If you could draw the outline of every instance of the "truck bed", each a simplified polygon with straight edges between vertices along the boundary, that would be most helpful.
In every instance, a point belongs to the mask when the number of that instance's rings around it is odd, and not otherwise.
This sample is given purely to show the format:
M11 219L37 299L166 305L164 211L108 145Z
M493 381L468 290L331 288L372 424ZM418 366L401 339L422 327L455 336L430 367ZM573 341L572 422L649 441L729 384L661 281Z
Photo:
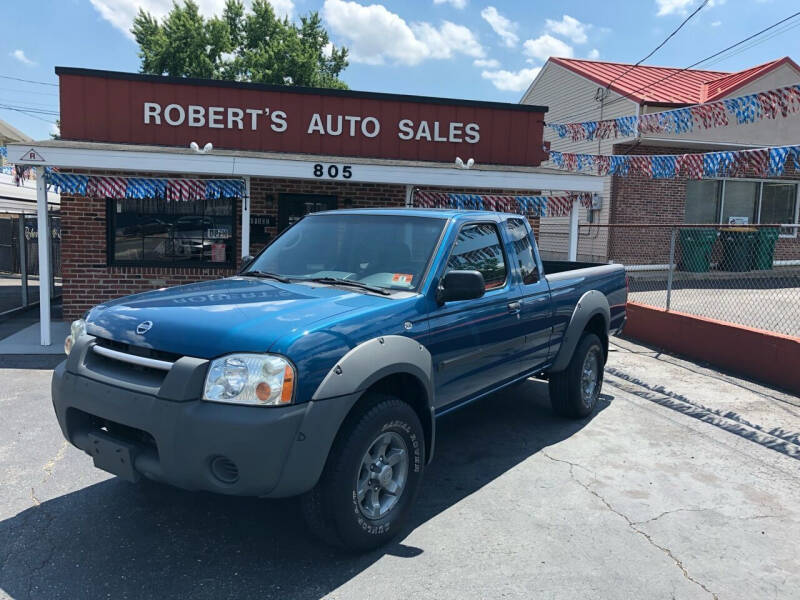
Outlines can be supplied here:
M557 311L566 311L571 314L576 302L588 291L598 290L606 296L610 309L610 319L609 328L612 333L616 333L623 327L625 316L625 306L627 298L627 286L624 265L599 263L564 261L543 261L545 278L548 282ZM553 335L558 335L560 331L555 331Z
M551 274L574 270L594 267L605 266L605 263L582 262L574 261L551 261L543 260L544 272L547 274Z

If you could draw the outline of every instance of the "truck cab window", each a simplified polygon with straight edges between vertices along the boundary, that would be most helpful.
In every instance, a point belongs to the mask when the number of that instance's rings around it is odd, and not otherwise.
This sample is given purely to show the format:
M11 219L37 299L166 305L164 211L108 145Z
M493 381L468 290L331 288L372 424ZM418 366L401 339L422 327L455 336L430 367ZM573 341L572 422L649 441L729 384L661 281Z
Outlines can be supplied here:
M492 223L475 223L464 226L459 233L447 263L446 271L457 270L477 270L484 276L486 290L501 288L504 284L506 279L506 268L504 255L496 226Z
M508 232L518 259L520 272L523 282L526 285L534 283L538 281L538 269L534 254L533 248L530 235L524 221L520 219L509 219L506 223Z

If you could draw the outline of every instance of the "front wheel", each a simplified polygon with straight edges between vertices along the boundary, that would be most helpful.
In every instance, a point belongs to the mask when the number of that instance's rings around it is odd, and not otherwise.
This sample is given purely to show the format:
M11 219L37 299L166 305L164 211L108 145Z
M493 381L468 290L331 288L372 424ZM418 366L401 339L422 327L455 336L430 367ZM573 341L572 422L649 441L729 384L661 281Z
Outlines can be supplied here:
M602 344L598 336L592 333L584 333L576 347L569 364L565 370L555 373L551 373L549 379L549 390L552 409L559 415L570 418L585 418L593 412L597 403L603 382L604 360L604 353Z
M345 423L332 448L322 475L315 488L302 498L304 516L312 532L330 544L353 550L368 550L387 543L396 535L407 516L416 496L422 477L425 452L423 430L417 415L409 405L396 398L381 394L370 394L364 408Z

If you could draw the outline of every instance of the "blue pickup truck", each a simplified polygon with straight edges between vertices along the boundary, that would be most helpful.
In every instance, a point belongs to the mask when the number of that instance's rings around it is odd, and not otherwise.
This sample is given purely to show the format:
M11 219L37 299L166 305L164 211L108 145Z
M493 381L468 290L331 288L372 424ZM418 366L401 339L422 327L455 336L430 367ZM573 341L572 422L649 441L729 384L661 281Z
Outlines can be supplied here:
M365 550L385 543L395 535L411 509L426 464L433 458L438 417L530 376L548 379L553 410L566 417L584 418L594 410L601 388L610 335L624 325L627 288L623 266L542 262L529 223L519 215L457 210L366 209L314 213L285 231L234 277L136 294L94 307L73 325L65 344L68 359L56 368L52 383L53 405L64 436L94 459L95 466L132 482L144 478L192 490L265 497L299 496L310 529L330 544Z

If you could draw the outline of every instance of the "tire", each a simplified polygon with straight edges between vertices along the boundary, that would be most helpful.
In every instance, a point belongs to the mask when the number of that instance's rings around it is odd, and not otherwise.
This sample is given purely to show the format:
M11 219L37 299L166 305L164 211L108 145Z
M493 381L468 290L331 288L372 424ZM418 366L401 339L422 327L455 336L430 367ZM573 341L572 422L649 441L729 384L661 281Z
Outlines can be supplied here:
M549 374L549 389L551 405L554 411L561 416L574 419L580 419L589 416L595 409L603 383L604 353L602 344L598 336L593 333L585 332L579 341L569 364L565 370ZM588 374L584 380L584 368L591 368L586 361L596 361L593 371L593 376ZM589 385L590 377L594 380L593 385Z
M389 395L373 393L366 399L364 407L347 419L336 438L319 481L313 489L302 497L302 510L307 524L312 533L331 545L354 551L364 551L386 544L399 532L413 504L421 482L425 459L424 432L415 411L406 403ZM374 494L377 494L379 508L375 509ZM376 470L368 470L365 465L372 465ZM383 455L383 462L373 460ZM405 451L405 458L397 451Z

